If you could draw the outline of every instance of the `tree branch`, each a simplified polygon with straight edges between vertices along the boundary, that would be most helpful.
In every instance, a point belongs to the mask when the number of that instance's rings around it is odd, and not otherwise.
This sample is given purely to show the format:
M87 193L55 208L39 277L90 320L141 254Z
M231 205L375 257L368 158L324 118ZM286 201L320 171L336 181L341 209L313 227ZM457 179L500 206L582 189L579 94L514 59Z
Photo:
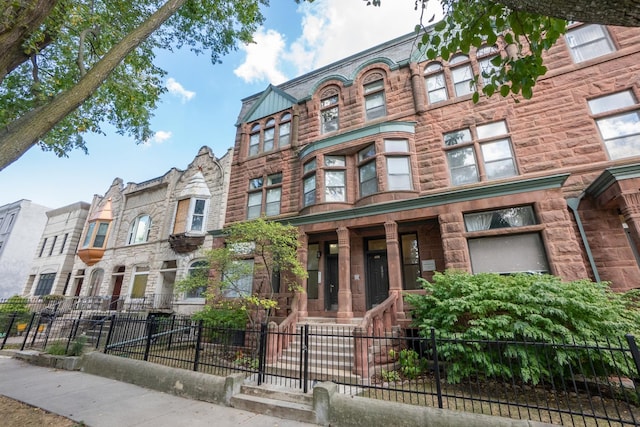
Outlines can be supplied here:
M107 53L93 68L86 73L73 88L59 94L53 98L48 103L25 114L0 131L0 171L20 157L59 122L71 113L93 94L130 52L142 43L183 5L186 0L168 0L165 4L148 18L141 25L126 36Z

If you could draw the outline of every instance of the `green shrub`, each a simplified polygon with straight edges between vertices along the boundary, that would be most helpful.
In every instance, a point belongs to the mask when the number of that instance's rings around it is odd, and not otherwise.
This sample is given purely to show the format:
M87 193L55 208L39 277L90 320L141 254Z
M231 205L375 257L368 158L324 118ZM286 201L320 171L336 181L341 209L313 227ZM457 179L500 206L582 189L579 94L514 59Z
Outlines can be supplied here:
M389 352L390 357L398 360L400 367L400 371L405 379L415 379L424 373L427 368L427 360L423 358L413 349L403 349L399 351L391 350Z
M486 273L474 275L465 272L450 271L434 274L433 283L422 280L427 295L407 295L406 300L413 308L414 323L426 338L433 327L438 338L460 338L458 342L444 341L438 345L439 357L447 363L447 381L457 382L482 372L488 377L501 376L535 384L544 379L564 375L589 359L596 359L592 364L600 369L596 374L603 374L610 369L623 369L623 375L630 365L621 353L590 352L567 349L552 345L546 346L520 345L512 341L522 341L540 343L562 343L591 344L611 338L622 338L627 333L637 334L640 324L640 313L637 308L637 299L612 292L607 283L594 283L588 280L565 282L555 276L520 274L505 276ZM484 341L499 341L502 343L489 344Z
M86 336L78 336L75 340L71 342L68 349L66 341L56 341L52 343L47 346L46 351L48 354L62 356L80 356L84 351L84 347L87 340Z
M28 323L31 316L28 306L28 299L17 295L15 295L6 300L4 303L0 304L0 334L5 334L8 332L10 336L17 334L17 325L23 323ZM12 324L11 330L7 331L11 322ZM12 322L12 319L15 314L15 317Z
M222 304L216 305L207 305L201 310L192 315L192 320L202 320L205 327L224 327L242 329L246 328L248 317L247 310L241 307L233 307L232 305Z
M52 343L47 347L46 351L48 354L62 356L66 355L66 343L62 341L57 341Z
M17 295L14 295L8 299L3 303L0 304L0 313L29 313L28 304L28 299Z

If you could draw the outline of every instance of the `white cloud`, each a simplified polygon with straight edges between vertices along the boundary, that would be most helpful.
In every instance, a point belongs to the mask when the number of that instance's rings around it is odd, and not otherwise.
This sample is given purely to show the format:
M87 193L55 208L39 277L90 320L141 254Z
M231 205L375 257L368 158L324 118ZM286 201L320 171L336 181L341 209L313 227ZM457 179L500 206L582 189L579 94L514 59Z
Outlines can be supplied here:
M274 30L266 30L262 27L254 36L254 43L242 46L241 49L246 52L246 59L244 63L234 70L235 74L246 82L250 83L265 80L273 84L278 84L284 82L287 78L278 68L279 59L284 50L285 44L284 38L281 34Z
M172 136L172 132L170 131L164 131L160 130L155 133L152 137L144 142L144 146L148 147L152 145L152 143L161 144L166 141L170 139Z
M181 84L171 77L167 79L166 86L169 92L170 93L180 98L183 103L190 100L197 94L193 91L186 90Z
M264 80L276 84L339 60L353 54L411 32L420 20L420 12L414 10L414 0L391 0L383 2L381 7L366 6L361 0L325 0L312 3L302 3L297 12L301 17L301 35L287 46L282 35L273 30L260 30L255 36L256 44L243 48L247 54L245 62L234 72L249 83ZM442 16L441 7L438 2L430 1L429 8L424 14L425 25L433 14ZM290 70L294 75L286 76L284 70Z

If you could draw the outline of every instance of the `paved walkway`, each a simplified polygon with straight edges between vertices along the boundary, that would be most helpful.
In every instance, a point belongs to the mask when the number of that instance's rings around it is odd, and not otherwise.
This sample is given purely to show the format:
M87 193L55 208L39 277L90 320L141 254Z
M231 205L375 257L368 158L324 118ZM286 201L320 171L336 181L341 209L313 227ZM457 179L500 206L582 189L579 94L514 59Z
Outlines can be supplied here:
M313 425L276 418L204 402L191 400L84 373L50 369L34 366L24 362L0 355L0 394L69 418L75 421L82 422L91 427L175 427L184 426L193 427L214 425L218 427L276 427L311 426Z

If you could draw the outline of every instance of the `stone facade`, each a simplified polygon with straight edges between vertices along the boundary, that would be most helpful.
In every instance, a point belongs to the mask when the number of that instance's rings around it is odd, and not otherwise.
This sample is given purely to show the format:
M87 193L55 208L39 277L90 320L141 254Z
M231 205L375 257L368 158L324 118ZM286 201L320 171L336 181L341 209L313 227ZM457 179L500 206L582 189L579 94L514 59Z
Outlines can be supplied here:
M217 159L208 147L202 147L193 161L185 170L173 168L163 176L140 183L129 183L125 186L120 178L116 178L110 188L102 195L94 196L78 250L71 283L66 294L88 301L92 309L126 309L128 304L157 309L174 310L179 313L190 313L205 304L202 295L174 295L174 283L187 275L194 262L204 259L204 251L212 247L213 238L210 232L222 228L224 224L231 158L230 152Z
M640 29L577 25L546 54L547 74L537 83L532 100L483 96L474 105L465 80L464 66L479 74L484 52L503 54L500 46L443 61L427 61L416 48L414 35L401 37L244 99L237 126L226 220L228 224L261 215L298 225L307 250L301 252L310 274L298 307L302 315L344 318L359 317L391 294L415 291L415 277L431 278L434 272L453 268L476 272L548 272L569 280L584 278L607 281L619 291L640 287L639 257L640 227L640 138ZM574 30L602 36L597 52L573 36Z
M30 271L24 287L23 296L38 296L51 294L64 295L70 282L75 257L81 234L87 219L90 205L84 202L79 202L46 212L47 222L38 245L38 249L32 262Z
M38 241L47 221L46 211L51 209L23 199L0 207L0 299L8 298L12 296L21 294L29 272L29 263L33 258L37 248Z

